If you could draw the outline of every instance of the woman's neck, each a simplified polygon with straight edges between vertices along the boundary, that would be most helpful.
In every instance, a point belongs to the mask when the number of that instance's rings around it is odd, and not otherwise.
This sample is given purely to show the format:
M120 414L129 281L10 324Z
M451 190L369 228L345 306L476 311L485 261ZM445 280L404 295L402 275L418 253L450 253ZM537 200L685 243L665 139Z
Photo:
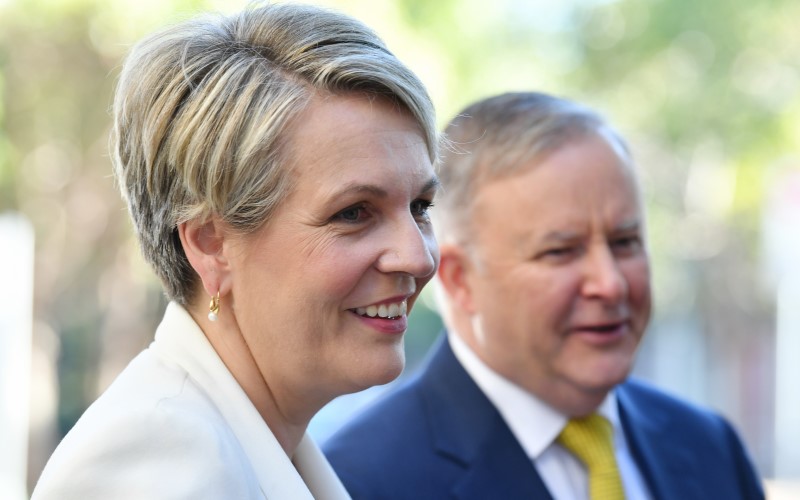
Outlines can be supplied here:
M310 401L295 396L303 395L305 391L280 390L268 381L252 354L232 314L220 314L216 322L211 322L202 312L200 308L193 308L189 312L201 328L218 355L241 387L286 453L291 458L304 435L311 418L324 404L313 407Z

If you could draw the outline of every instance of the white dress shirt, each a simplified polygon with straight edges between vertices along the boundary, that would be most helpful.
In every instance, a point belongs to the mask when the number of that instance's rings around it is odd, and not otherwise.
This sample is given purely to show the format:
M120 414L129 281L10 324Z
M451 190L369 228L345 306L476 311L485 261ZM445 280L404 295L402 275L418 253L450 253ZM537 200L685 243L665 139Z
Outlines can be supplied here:
M589 499L588 476L586 468L578 459L558 443L556 439L569 419L533 395L495 372L485 364L455 332L448 331L448 340L457 359L477 385L497 409L528 456L551 494L555 500ZM597 411L611 422L614 432L614 444L615 454L627 500L646 500L651 498L643 478L631 454L620 422L615 394L611 391Z
M47 464L33 493L33 500L178 499L313 499L347 500L349 496L327 461L308 435L304 436L292 458L287 455L256 409L187 311L175 303L170 303L151 346L137 356L103 394L85 413L60 444Z

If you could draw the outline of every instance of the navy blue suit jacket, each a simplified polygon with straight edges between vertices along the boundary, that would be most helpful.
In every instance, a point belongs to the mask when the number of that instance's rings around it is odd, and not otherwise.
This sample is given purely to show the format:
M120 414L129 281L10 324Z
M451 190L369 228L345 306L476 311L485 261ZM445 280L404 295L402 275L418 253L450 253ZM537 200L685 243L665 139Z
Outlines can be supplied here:
M441 340L421 374L362 414L326 442L323 450L354 500L409 499L547 499L551 497L535 468L498 412L458 362L446 340ZM736 433L723 418L675 399L639 382L629 381L617 387L620 418L633 455L654 498L667 500L716 499L764 499L760 481Z

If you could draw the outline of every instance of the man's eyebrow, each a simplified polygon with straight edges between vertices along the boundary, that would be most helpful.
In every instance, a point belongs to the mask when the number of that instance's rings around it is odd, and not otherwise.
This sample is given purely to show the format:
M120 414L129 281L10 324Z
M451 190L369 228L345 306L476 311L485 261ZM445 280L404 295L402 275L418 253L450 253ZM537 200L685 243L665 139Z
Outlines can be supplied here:
M571 231L560 231L556 230L546 233L541 239L542 242L563 243L574 241L580 237L579 233ZM613 229L613 232L617 233L636 232L640 230L641 226L641 221L637 218L632 220L624 221Z
M632 232L639 231L641 227L641 221L637 218L631 220L625 221L620 224L615 228L615 232Z
M571 231L550 231L544 235L541 239L542 242L564 243L565 242L573 241L580 237L579 233Z

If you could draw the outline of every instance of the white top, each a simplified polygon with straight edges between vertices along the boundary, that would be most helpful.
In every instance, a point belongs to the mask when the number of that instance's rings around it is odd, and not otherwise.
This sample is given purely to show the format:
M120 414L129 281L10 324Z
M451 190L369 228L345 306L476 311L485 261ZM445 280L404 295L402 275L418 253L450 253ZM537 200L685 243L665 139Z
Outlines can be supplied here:
M167 499L349 499L347 492L318 448L308 435L304 436L291 461L258 412L192 318L180 305L170 303L151 346L137 356L94 404L85 413L60 444L47 464L33 493L32 500Z
M486 365L456 333L449 331L448 338L455 356L466 371L497 409L532 462L554 500L589 499L588 476L586 468L576 457L555 441L557 437L565 426L568 418L543 402L529 392L498 374ZM614 432L615 454L627 500L651 499L643 478L630 452L620 421L614 392L610 392L597 411L611 422Z

